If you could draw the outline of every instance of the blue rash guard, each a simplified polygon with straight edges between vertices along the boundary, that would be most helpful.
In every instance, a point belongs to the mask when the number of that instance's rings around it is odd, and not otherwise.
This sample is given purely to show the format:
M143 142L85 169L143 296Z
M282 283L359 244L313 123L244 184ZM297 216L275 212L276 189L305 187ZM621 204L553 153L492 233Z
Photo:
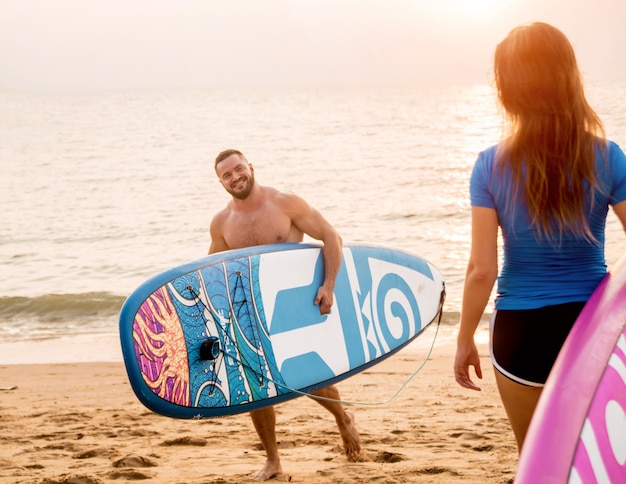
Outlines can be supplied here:
M504 255L503 265L498 277L497 294L495 305L496 309L507 310L534 309L550 305L587 301L607 271L604 253L606 219L609 206L626 200L626 156L617 144L609 141L607 162L596 152L598 187L594 193L594 202L587 214L590 228L598 243L594 243L567 233L553 240L541 239L535 227L531 227L529 215L523 204L517 204L511 214L505 208L513 193L513 181L509 170L502 172L495 165L496 145L481 152L474 166L470 181L470 198L472 206L492 208L496 210L503 237Z

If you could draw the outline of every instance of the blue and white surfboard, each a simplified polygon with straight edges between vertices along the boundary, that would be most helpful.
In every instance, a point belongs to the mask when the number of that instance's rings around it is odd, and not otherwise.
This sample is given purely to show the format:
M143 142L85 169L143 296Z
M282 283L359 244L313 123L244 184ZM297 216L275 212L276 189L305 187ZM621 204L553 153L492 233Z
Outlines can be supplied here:
M336 280L331 314L321 316L314 300L323 279L322 249L319 245L288 243L247 248L218 253L167 271L145 282L126 301L120 313L120 333L123 356L132 388L141 402L154 412L177 418L206 418L240 413L279 403L344 379L386 358L409 343L441 314L446 285L440 272L428 262L406 252L366 244L344 244L341 268Z

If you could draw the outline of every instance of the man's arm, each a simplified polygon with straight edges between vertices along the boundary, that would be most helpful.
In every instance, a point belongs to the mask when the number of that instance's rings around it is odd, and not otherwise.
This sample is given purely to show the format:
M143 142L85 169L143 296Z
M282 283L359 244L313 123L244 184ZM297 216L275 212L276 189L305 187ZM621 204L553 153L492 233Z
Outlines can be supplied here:
M224 238L222 230L222 213L218 213L212 220L210 226L210 231L211 241L208 253L211 254L228 250L230 249Z
M336 230L327 222L328 226L324 231L321 240L324 244L323 252L324 264L324 281L318 292L317 296L314 303L320 305L320 314L326 314L330 312L334 298L333 294L336 277L340 269L342 257L342 239ZM320 217L323 218L320 213Z
M321 213L311 206L303 199L296 195L290 194L285 196L286 212L290 217L293 223L300 231L317 240L323 242L324 276L323 284L319 289L314 303L319 305L321 314L329 313L333 304L333 295L335 280L341 266L342 254L342 238L333 226L323 217Z

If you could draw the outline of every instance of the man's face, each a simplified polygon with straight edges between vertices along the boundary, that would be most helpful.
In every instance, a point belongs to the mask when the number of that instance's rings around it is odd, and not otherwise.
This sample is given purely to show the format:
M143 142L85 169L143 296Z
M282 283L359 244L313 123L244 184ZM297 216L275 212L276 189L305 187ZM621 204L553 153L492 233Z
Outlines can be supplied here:
M243 200L248 197L255 183L253 167L245 160L235 153L220 162L215 169L220 182L227 192L235 198Z

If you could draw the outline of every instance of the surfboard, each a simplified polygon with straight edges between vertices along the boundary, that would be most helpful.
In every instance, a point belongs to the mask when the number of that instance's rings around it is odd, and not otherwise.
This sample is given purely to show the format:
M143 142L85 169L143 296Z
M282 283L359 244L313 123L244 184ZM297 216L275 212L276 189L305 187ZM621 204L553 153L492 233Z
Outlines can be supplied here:
M600 283L585 306L567 338L544 388L529 428L521 453L515 482L519 484L570 483L609 483L626 482L626 256L624 256Z
M334 303L330 313L322 316L313 302L323 279L322 247L316 244L284 243L220 252L166 271L146 281L127 298L120 312L119 328L123 358L131 386L138 399L151 411L174 418L211 418L244 412L279 403L337 382L366 369L392 355L415 339L441 314L445 293L445 282L440 272L429 262L408 252L367 244L344 244L342 261L334 289Z

